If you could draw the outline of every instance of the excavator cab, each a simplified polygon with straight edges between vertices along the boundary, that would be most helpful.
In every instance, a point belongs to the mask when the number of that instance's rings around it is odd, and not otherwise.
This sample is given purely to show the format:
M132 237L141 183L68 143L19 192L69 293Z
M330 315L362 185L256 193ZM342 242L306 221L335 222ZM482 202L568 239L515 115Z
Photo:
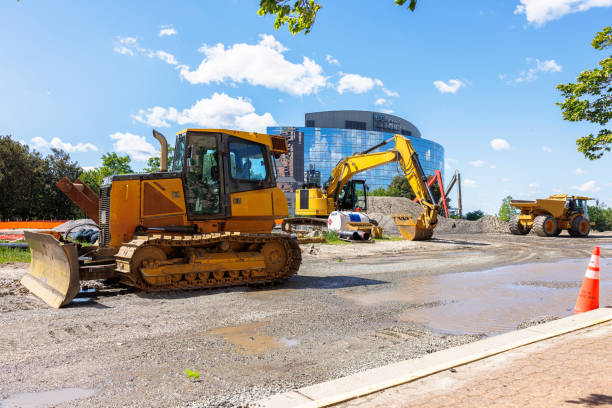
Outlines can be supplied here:
M352 211L367 212L367 187L364 180L349 180L344 186L338 197L338 209L341 211Z

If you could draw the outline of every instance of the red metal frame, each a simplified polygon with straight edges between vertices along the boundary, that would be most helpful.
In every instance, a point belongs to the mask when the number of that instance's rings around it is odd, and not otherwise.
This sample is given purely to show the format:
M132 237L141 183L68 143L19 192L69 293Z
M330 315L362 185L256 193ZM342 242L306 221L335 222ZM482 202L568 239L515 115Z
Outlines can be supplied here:
M430 177L427 183L427 184L430 188L436 179L437 180L440 190L443 207L447 218L449 217L448 207L442 179L441 175L441 171L437 170L435 170L435 174L431 176ZM418 198L416 198L412 201L418 202Z

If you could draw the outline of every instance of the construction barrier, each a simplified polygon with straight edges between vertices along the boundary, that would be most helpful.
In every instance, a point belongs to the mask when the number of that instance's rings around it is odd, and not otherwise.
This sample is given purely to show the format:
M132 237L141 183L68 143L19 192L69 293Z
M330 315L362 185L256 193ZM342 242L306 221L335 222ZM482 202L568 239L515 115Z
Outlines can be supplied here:
M52 229L68 221L69 220L52 220L48 221L10 221L0 222L0 230L9 229Z

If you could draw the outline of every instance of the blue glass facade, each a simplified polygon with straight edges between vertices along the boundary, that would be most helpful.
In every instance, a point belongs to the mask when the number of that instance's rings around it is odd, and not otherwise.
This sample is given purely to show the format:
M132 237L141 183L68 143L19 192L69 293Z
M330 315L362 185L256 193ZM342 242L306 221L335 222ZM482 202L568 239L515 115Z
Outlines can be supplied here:
M298 186L304 179L300 173L312 167L321 172L322 181L327 180L338 161L345 157L365 150L393 137L393 133L363 130L332 128L302 127L267 127L267 134L280 134L288 136L290 148L291 161L304 159L302 163L290 163L285 166L294 169L291 173L279 171L279 175L292 176ZM444 149L440 144L419 137L405 136L409 138L418 155L424 171L427 175L433 174L435 170L440 170L444 177ZM359 174L356 178L365 180L371 191L380 187L386 188L399 173L395 163L390 163ZM383 151L392 147L392 141L389 145L383 146L377 151Z

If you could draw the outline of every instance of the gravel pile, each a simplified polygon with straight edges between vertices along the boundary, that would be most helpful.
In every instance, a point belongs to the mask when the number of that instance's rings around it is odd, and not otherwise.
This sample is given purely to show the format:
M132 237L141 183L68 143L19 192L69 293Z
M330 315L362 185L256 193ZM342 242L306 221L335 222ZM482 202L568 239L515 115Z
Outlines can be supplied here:
M409 214L416 218L422 211L422 207L418 204L406 198L400 197L368 197L368 216L372 219L376 220L384 229L384 235L399 235L399 232L390 214ZM488 215L476 221L450 219L440 216L438 218L438 224L435 231L446 233L471 234L482 233L509 233L508 224L494 216Z
M534 326L558 319L558 317L549 315L545 315L545 316L538 317L521 322L517 327L518 330Z

